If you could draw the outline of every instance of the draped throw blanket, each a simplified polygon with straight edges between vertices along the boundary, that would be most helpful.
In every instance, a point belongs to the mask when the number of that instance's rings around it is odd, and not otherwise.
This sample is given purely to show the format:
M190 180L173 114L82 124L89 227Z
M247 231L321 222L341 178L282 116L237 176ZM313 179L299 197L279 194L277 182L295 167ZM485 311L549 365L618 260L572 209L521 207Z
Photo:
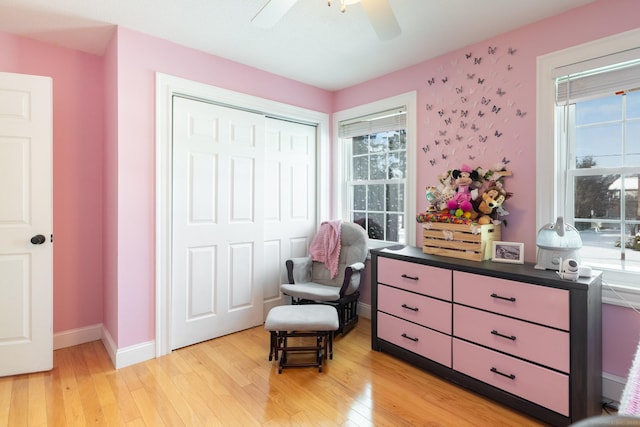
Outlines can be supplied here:
M618 414L623 415L640 415L640 343L634 357L627 380L627 382L624 388L620 402Z
M310 254L313 261L323 262L331 274L332 279L336 277L338 270L340 251L340 240L341 220L323 221L319 230L310 245Z

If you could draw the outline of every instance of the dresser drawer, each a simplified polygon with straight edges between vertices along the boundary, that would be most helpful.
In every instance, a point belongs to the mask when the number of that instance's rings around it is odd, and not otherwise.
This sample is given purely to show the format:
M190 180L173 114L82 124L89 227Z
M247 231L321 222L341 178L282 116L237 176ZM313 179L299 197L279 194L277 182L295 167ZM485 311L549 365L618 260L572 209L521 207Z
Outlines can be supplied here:
M412 293L402 290L384 285L378 285L378 309L387 313L433 329L435 329L446 334L451 334L452 326L452 303Z
M570 369L570 338L568 332L542 326L463 306L454 305L454 335L458 337L556 369L568 373Z
M452 280L451 270L444 269L413 263L386 258L378 258L378 282L422 294L450 301L452 296L451 282Z
M382 339L429 359L441 364L447 367L451 367L451 336L443 334L381 312L377 312L377 324L378 338Z
M569 376L522 361L454 338L453 343L453 369L465 374L566 416L569 416Z
M569 291L507 280L462 272L454 271L454 301L463 304L514 317L546 325L565 330L569 330Z

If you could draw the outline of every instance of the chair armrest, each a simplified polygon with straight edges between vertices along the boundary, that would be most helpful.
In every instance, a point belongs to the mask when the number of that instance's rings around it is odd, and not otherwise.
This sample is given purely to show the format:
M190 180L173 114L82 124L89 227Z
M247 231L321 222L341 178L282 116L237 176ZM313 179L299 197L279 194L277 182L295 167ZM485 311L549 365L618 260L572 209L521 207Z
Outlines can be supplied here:
M349 267L352 269L352 272L358 272L364 270L365 266L365 264L361 262L357 262L348 266Z
M340 291L340 297L343 298L346 294L346 292L349 288L353 281L358 280L357 287L362 279L363 273L365 267L364 263L358 262L345 267L345 271L344 278Z
M287 277L289 284L302 283L309 282L311 277L311 272L312 262L311 257L297 257L286 260L285 264L287 269Z

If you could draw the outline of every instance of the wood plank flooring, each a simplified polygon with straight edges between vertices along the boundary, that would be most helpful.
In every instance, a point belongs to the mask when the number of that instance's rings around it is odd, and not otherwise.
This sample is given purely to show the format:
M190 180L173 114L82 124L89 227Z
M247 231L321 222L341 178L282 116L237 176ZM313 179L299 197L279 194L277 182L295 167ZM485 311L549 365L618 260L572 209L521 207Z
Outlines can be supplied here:
M413 367L388 355L370 350L370 321L361 319L357 327L346 336L335 339L333 360L329 360L320 374L316 368L291 368L278 375L275 362L268 362L269 334L261 326L175 351L169 355L118 370L114 369L100 341L54 351L54 369L50 372L0 378L0 426L333 426L541 426L541 423Z

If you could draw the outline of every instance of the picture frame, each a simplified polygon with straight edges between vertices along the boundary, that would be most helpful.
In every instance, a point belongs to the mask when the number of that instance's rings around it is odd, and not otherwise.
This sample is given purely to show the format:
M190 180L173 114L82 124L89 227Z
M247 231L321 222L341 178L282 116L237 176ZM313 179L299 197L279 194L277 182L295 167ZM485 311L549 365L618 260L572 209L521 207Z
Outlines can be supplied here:
M524 264L524 243L517 242L495 241L492 244L492 256L491 260L494 262Z

